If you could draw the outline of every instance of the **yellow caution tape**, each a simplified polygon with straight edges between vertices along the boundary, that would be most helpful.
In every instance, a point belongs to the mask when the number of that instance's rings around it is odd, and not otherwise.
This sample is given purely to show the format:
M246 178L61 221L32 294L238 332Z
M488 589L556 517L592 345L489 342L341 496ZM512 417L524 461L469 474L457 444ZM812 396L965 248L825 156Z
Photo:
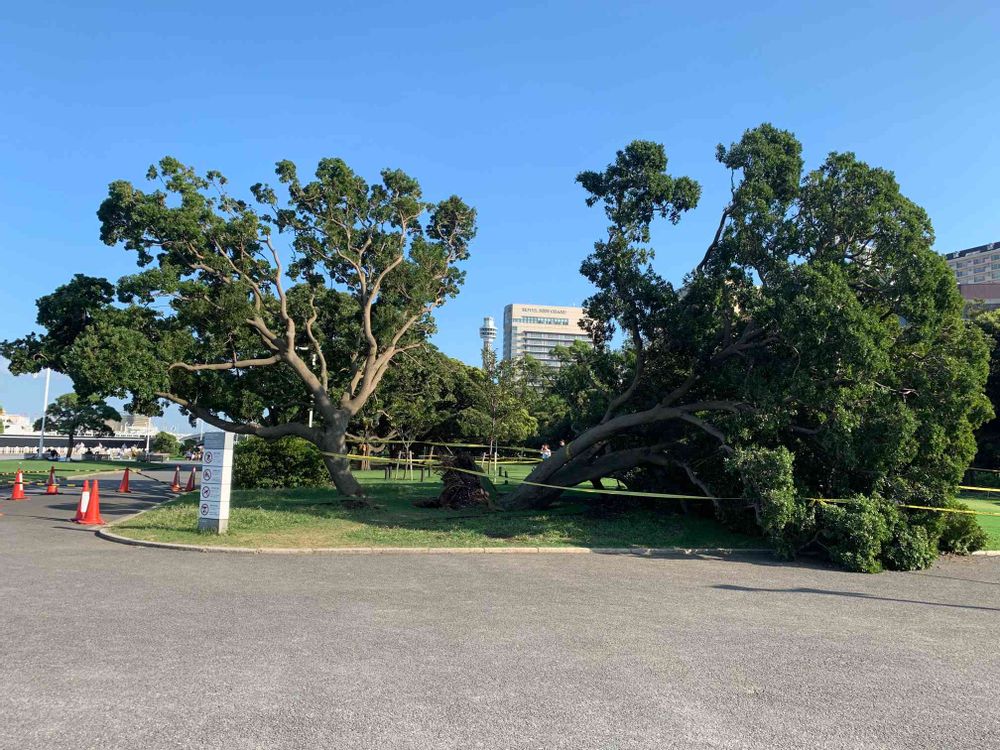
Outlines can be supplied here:
M936 512L994 516L1000 517L1000 513L996 513L984 511L978 511L967 509L948 508L935 506L929 506L909 504L896 504L896 507L911 509L927 510ZM848 499L836 499L808 498L821 503L837 503L848 504L856 501Z
M486 444L454 443L414 440L416 441L409 441L409 445L427 445L439 447L474 448L490 449L492 447ZM385 440L374 438L366 440L359 438L348 438L346 442L358 444L378 445L401 444L406 444L407 441L396 439ZM492 449L533 453L537 453L541 449L532 447L520 446L510 446L494 445Z
M518 479L509 479L509 481L519 484L567 491L611 495L618 495L670 499L713 500L740 500L744 498L712 498L704 496L700 496L620 490L572 487L547 484ZM388 463L396 463L396 459L321 451L321 455L352 460L369 460L382 461ZM487 473L453 467L446 467L446 469L493 480ZM439 468L443 465L436 461L414 458L409 463L425 465L429 468Z
M664 499L695 500L716 500L737 501L747 499L742 497L712 497L665 493L658 493L635 491L572 487L561 486L516 479L509 479L514 483L564 491ZM1000 513L907 504L897 504L897 507L964 514L994 516L1000 516ZM368 458L394 463L395 459L376 457L369 457L320 451L324 455L355 460ZM824 503L850 503L855 501L842 498L804 498L812 501ZM487 473L453 467L446 467L450 470L491 479ZM411 463L430 465L430 460L412 459ZM441 467L440 463L435 462L435 466Z

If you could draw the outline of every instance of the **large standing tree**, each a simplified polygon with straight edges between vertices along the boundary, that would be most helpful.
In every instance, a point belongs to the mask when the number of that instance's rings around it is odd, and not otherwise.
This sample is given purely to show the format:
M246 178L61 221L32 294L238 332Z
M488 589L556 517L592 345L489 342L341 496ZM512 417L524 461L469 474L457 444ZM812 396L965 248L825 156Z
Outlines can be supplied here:
M119 412L96 397L80 397L75 392L59 396L46 409L46 428L60 434L66 435L68 443L67 458L71 457L77 436L83 433L99 436L110 436L114 434L108 422L122 420ZM40 430L42 426L42 419L35 421L34 430Z
M292 162L279 162L276 173L287 199L265 183L251 187L255 203L232 196L219 172L200 174L170 157L147 173L160 187L147 193L126 181L113 182L98 212L103 242L134 252L141 272L118 281L118 304L98 305L79 326L70 312L42 322L48 333L4 344L24 371L54 363L53 357L30 357L32 353L58 351L77 386L87 392L131 397L130 410L156 414L165 402L177 404L185 413L226 431L272 438L295 435L312 442L328 454L346 454L345 432L351 419L365 405L400 352L418 351L433 328L432 311L458 292L465 276L458 266L467 257L475 229L475 212L455 195L435 204L424 201L417 181L398 170L383 170L380 182L368 184L339 159L322 159L312 181L302 182ZM363 494L345 459L327 454L326 464L338 490L349 495ZM103 283L87 283L90 299L107 297ZM309 427L307 415L312 409L316 418Z
M581 268L597 290L585 304L598 350L590 361L578 356L578 367L593 367L592 383L608 383L610 391L593 390L582 432L529 475L529 481L565 487L606 477L657 473L664 484L715 498L719 513L746 509L785 553L818 543L850 568L873 569L884 563L903 567L926 563L915 551L938 531L933 524L915 533L905 522L896 504L947 505L974 450L973 431L991 412L983 393L989 356L983 335L962 318L962 304L951 272L932 248L933 234L926 212L902 195L892 173L866 165L848 153L831 153L819 168L803 175L799 142L789 133L763 124L717 154L732 175L732 194L697 265L677 288L653 270L650 225L657 216L676 222L698 202L699 188L691 179L668 175L662 146L634 141L603 171L580 174L588 205L604 207L609 227ZM506 499L510 508L543 505L560 490L523 485ZM809 497L855 498L847 510L813 503ZM875 543L863 551L853 548L867 523ZM626 347L617 353L608 346L616 329L625 333ZM848 545L836 529L856 534Z

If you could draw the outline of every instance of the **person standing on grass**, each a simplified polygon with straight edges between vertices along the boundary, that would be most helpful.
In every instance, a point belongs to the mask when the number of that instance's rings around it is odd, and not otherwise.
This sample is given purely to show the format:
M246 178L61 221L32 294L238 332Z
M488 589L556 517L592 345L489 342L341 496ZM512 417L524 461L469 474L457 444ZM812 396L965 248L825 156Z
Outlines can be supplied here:
M551 450L548 444L543 444L541 448L540 454L542 461L546 460L550 458L552 454Z

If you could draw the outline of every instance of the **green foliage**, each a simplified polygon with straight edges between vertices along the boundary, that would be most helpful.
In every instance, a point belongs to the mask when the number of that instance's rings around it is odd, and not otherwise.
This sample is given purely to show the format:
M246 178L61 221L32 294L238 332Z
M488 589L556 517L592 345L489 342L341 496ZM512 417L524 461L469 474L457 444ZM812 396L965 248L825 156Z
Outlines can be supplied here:
M987 544L988 538L986 531L978 524L974 515L959 513L944 513L942 518L938 546L942 552L965 555L984 548ZM969 505L956 501L949 503L948 507L957 510L969 510Z
M0 352L12 359L12 372L29 372L48 366L71 376L79 393L128 398L130 410L157 415L168 402L218 428L267 438L296 435L328 449L343 451L347 424L361 411L400 355L418 351L435 328L432 312L459 292L476 227L476 212L455 195L436 202L425 201L418 181L398 170L383 169L380 180L370 185L339 159L321 159L312 180L301 180L295 164L281 160L275 170L280 189L259 183L249 188L253 201L233 196L220 172L199 172L169 156L147 170L154 187L146 191L123 179L112 183L98 211L101 241L135 254L138 272L112 283L81 276L39 301L39 323L46 332L0 344ZM331 474L342 493L361 493L344 461L330 463Z
M883 548L881 558L885 567L892 570L917 570L929 567L938 556L937 538L931 536L933 528L909 523L898 511L892 519L891 537Z
M233 480L235 486L241 488L270 488L321 487L329 485L330 477L321 455L316 447L299 438L288 437L270 441L252 437L239 442L234 449Z
M189 437L180 442L180 450L184 452L193 450L201 444L201 439L197 437Z
M537 380L539 364L529 358L521 360L499 360L494 350L484 346L482 351L483 368L472 372L472 404L461 412L458 417L462 430L469 438L483 440L492 445L520 443L537 430L538 422L531 412L531 406L539 400L534 385Z
M109 436L113 433L107 422L121 420L120 413L95 396L81 397L74 393L60 395L46 408L46 429L68 436L69 451L72 452L76 436L82 433L87 433L98 436ZM41 419L35 421L35 430L41 429Z
M1000 309L988 310L974 303L969 305L969 318L984 335L990 348L989 374L985 388L985 394L993 406L994 414L1000 413ZM995 416L980 427L976 432L977 452L974 460L975 466L991 468L1000 466L1000 419Z
M750 516L784 556L825 549L835 561L857 571L925 566L934 555L943 524L938 512L899 512L897 504L946 506L976 449L974 431L994 413L983 393L989 371L990 342L982 329L996 329L1000 320L977 326L963 318L963 304L949 267L933 249L933 231L927 213L904 195L892 172L868 165L849 152L831 153L812 171L804 171L801 146L792 134L765 123L717 150L717 159L730 172L732 191L700 262L677 288L659 276L650 261L654 252L650 224L656 216L676 222L697 202L699 191L691 179L668 175L663 147L638 140L619 152L604 171L581 174L587 205L603 207L609 226L580 269L597 290L585 304L597 345L593 351L570 351L553 387L568 418L580 425L567 449L535 469L532 481L568 485L612 475L669 491L745 499L743 504L715 502L730 521ZM527 485L510 498L511 508L550 502L554 493ZM812 506L809 498L859 498L848 506ZM615 330L626 340L618 351L610 347Z
M177 455L180 451L180 443L178 439L170 433L160 431L152 439L150 443L151 450L158 453L165 453L171 455Z
M626 387L629 374L635 365L635 355L633 350L615 351L590 346L578 340L568 347L556 347L554 354L560 359L561 365L558 371L552 375L544 396L548 399L544 428L547 439L566 438L582 433L588 428L600 422L607 409L611 394L622 390Z
M467 437L462 420L463 414L476 403L476 369L445 355L430 344L404 355L386 375L379 389L352 420L350 432L370 445L381 447L382 441L399 439L408 443L429 440L444 442L464 441Z
M39 298L36 303L38 312L35 322L47 330L43 336L33 333L25 337L11 341L0 342L0 354L10 360L9 370L15 375L38 372L47 367L66 373L72 368L72 360L68 356L69 349L77 338L110 303L114 295L114 286L105 279L76 274L70 282L57 288L53 293Z
M890 528L885 515L877 500L861 496L855 496L850 503L842 505L822 504L819 513L821 537L832 561L847 570L856 572L877 573L883 569L881 558L883 547L891 538Z
M738 449L727 463L729 469L739 475L744 487L743 496L752 505L759 528L773 545L778 555L788 559L792 558L815 531L814 512L808 503L797 498L793 474L793 455L785 446L771 450L760 448Z

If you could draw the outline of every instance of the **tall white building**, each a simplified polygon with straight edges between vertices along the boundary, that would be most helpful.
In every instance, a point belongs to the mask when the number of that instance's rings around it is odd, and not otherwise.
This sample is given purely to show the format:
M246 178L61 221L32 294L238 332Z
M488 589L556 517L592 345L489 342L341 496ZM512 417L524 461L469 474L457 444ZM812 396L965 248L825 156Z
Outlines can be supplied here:
M576 341L591 342L590 336L581 324L585 316L582 307L573 307L515 304L508 304L504 310L504 326L503 359L515 359L528 355L540 361L543 365L557 369L561 364L551 351L557 346L568 346Z

